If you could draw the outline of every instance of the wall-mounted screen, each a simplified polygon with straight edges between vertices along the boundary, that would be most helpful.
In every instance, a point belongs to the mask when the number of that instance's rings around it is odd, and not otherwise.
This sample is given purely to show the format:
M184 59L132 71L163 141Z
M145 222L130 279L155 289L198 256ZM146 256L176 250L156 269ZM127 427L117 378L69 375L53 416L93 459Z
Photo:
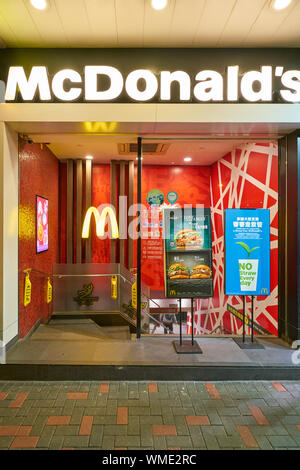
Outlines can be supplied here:
M48 246L49 222L49 214L48 199L42 197L37 195L36 198L36 253L40 253L48 250Z

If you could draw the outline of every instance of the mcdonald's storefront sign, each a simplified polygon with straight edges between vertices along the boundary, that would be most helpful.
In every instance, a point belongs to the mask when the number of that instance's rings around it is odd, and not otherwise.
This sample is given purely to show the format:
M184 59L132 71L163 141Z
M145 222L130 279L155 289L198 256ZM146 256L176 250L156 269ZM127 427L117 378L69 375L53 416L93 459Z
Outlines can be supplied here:
M92 216L94 216L95 221L96 225L96 233L99 238L104 236L105 232L105 228L107 217L108 216L110 222L111 232L111 238L119 238L119 230L115 212L112 207L108 206L102 209L101 214L97 208L92 206L88 208L85 217L82 230L82 238L87 239L90 235L90 228Z

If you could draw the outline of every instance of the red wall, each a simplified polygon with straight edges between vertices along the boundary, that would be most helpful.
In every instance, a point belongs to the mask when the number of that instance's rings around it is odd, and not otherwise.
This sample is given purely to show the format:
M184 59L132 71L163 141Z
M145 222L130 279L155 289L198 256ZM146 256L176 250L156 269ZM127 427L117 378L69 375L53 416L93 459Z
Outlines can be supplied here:
M162 191L167 205L167 193L172 190L178 193L178 205L189 204L202 204L206 207L211 207L212 221L214 268L214 298L209 300L196 301L195 313L198 317L198 333L209 333L213 330L217 333L241 333L242 323L228 312L226 306L228 301L241 311L242 299L235 296L224 296L224 248L223 217L224 209L237 207L270 208L271 218L271 295L267 297L257 297L255 303L255 318L258 323L271 333L276 334L278 325L278 279L277 275L278 265L278 195L277 145L250 143L230 152L210 167L192 166L184 166L144 165L142 175L142 203L149 208L146 198L150 189L158 189ZM150 258L143 250L149 241L142 239L142 279L154 291L164 291L162 241L157 239L157 246L161 246L161 254ZM92 205L97 206L110 203L110 165L94 165L92 176ZM110 240L100 240L96 237L94 224L92 224L92 261L100 263L110 262Z
M95 208L102 204L110 204L111 197L110 196L110 165L99 165L97 164L92 166L92 204ZM96 236L95 229L95 224L91 224L92 236L92 263L110 263L110 240L108 239L101 240Z
M169 205L167 198L168 191L175 191L178 195L177 203L181 205L194 203L202 204L206 207L210 207L210 168L198 166L180 166L144 165L142 171L142 204L149 207L147 200L147 193L153 189L158 189L162 191L164 195L164 202ZM142 256L142 280L153 290L164 290L163 254L155 259L147 257L147 252L144 251L149 241L142 239L142 252L146 253ZM161 246L161 253L164 247L162 239L156 244Z
M210 206L210 168L197 166L180 166L144 165L142 175L142 204L149 207L146 198L149 190L159 188L164 194L166 204L167 202L167 193L172 190L176 191L178 195L178 201L180 204L191 203L195 201L208 207ZM96 207L102 204L110 204L110 165L93 165L92 180L92 205ZM164 286L163 269L162 270L163 256L159 259L143 259L142 268L142 276L145 283L155 290L163 290ZM99 240L95 233L95 224L92 224L92 262L97 263L110 263L110 243L109 239L103 240ZM147 241L142 240L142 245L146 245ZM136 171L135 173L135 189L136 187ZM135 246L135 256L136 254L136 244Z
M167 200L167 193L172 190L178 193L178 203L183 204L197 203L199 204L203 203L206 207L210 207L210 168L202 166L180 166L144 165L142 171L142 203L148 205L146 199L147 193L152 189L160 189L164 194L165 198L165 202L169 204Z
M41 317L45 323L51 313L51 304L46 304L46 279L35 273L31 273L32 294L31 303L25 308L23 304L24 292L24 278L23 269L34 268L48 273L52 273L52 264L59 261L59 237L58 226L59 210L58 203L59 193L58 189L59 179L59 164L57 159L45 145L42 149L40 144L29 144L20 139L19 144L19 165L20 177L19 212L19 292L20 296L19 305L19 334L21 338L27 334ZM35 230L36 218L35 214L36 194L49 199L49 250L36 255Z
M278 327L278 150L276 144L249 143L229 153L211 166L211 181L212 233L214 264L214 298L204 302L197 302L196 315L198 310L201 318L200 325L205 330L210 331L218 327L217 333L242 333L242 322L229 313L226 308L227 302L242 312L242 298L238 296L224 296L224 208L269 208L271 225L270 232L271 252L270 259L271 273L270 296L256 296L255 301L254 319L269 332L276 335ZM250 298L247 296L247 314L250 315ZM246 327L246 334L250 333Z

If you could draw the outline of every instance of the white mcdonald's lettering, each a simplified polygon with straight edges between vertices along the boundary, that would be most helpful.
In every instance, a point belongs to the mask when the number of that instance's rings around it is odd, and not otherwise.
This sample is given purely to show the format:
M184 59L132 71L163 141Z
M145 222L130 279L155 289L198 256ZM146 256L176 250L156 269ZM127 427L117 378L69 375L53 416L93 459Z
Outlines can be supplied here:
M240 96L247 102L272 102L274 91L279 93L282 101L293 103L300 102L300 70L286 70L281 66L269 66L263 65L257 70L250 70L242 74L239 65L230 65L222 73L214 70L201 70L192 75L182 70L154 72L147 69L132 70L126 77L115 67L104 65L87 65L80 71L65 69L57 71L51 79L48 74L45 66L33 66L27 77L22 66L10 66L8 75L5 96L5 101L16 101L18 93L24 101L33 101L39 92L39 101L46 102L55 98L63 102L72 102L81 99L87 102L108 102L117 99L123 92L134 101L146 102L154 98L163 102L173 101L173 83L177 82L179 89L179 102L192 100L200 102L237 102ZM275 76L282 86L277 85L275 90L273 87Z
M98 209L92 206L87 210L84 221L83 225L82 234L82 238L89 238L90 232L90 227L91 219L92 215L94 215L96 226L96 233L98 237L103 237L105 233L106 216L109 216L111 226L111 230L112 238L119 238L119 232L118 225L115 214L114 210L109 206L105 207L101 212L101 215L98 210Z
M32 101L38 88L41 101L47 101L51 100L51 95L46 67L42 66L36 66L32 68L28 80L27 79L23 67L10 67L8 76L6 89L5 100L8 101L14 100L16 96L17 88L19 88L21 94L23 99L28 101Z

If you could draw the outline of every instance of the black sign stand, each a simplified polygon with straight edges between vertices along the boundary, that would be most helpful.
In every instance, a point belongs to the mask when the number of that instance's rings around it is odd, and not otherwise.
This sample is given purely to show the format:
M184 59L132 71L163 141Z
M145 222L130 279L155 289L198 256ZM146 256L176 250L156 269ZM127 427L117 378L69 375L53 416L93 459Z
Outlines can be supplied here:
M254 340L253 332L254 310L254 297L252 294L251 299L251 340L250 342L248 336L247 338L245 337L246 315L245 300L246 296L243 296L243 333L242 337L234 338L235 343L242 349L265 349L264 346L255 339ZM248 316L247 319L248 321Z
M179 299L179 311L180 327L180 346L182 346L182 316L181 303L181 299Z
M201 349L196 341L194 341L194 300L192 297L191 302L191 341L187 340L182 341L182 332L181 303L181 299L179 299L179 305L180 327L180 337L179 341L173 341L173 345L176 352L176 353L181 354L202 354L202 350Z

